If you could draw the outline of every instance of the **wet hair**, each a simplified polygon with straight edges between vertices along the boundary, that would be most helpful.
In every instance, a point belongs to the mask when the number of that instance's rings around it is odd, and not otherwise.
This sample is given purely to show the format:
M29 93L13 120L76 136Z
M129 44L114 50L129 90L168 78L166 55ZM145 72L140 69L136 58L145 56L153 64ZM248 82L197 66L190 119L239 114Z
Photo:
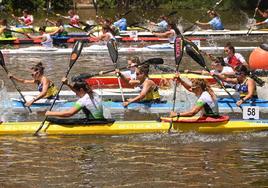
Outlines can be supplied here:
M233 45L229 42L224 46L226 47L234 53L235 53L235 49Z
M246 75L250 75L250 72L246 66L242 64L241 64L237 66L236 65L235 70L236 72Z
M213 100L217 100L215 99L217 98L214 92L211 88L209 84L208 84L206 80L202 79L195 79L191 81L193 82L192 83L191 87L200 87L202 91L207 91L211 96Z
M90 86L85 82L87 81L81 80L74 82L73 89L79 91L81 89L83 89L92 99L93 95L93 91Z
M39 33L41 31L45 32L46 30L46 26L41 26L39 29Z
M31 70L36 71L34 72L38 71L40 74L44 74L44 69L46 68L44 68L42 63L40 62L38 63L32 67L31 66Z
M148 76L149 72L149 65L147 64L143 64L145 65L138 66L137 69L142 73L147 76Z
M128 59L128 60L135 64L139 65L141 63L139 57L137 56L133 56L129 58Z

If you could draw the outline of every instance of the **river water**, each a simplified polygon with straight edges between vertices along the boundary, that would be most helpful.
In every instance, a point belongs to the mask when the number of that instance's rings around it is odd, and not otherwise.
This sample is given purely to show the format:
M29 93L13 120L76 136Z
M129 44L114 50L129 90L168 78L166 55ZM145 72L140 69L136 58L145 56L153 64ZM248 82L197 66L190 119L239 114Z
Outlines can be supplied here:
M211 134L200 134L192 132L190 133L126 135L122 136L45 136L40 137L24 136L0 136L0 187L136 187L268 187L268 155L267 132L258 133L228 134L215 135ZM14 55L5 55L6 65L10 72L19 77L30 78L29 68L40 61L44 63L46 75L54 81L56 85L60 85L60 80L68 68L69 60L69 55L29 55L24 56ZM112 69L113 65L108 54L100 55L90 55L82 54L72 69L69 77L86 72L95 73L99 71ZM211 39L202 45L215 45L222 46L229 40L237 46L255 45L266 41L266 37L234 38L223 38ZM1 110L1 113L12 120L20 121L25 120L43 120L42 114L35 114L21 113ZM155 119L158 115L146 113L130 112L114 114L115 119ZM174 58L172 54L157 53L159 54L138 54L142 60L154 57L163 57L167 66L174 66ZM198 65L185 56L179 69L200 69ZM4 71L0 68L0 80L3 80L8 91L15 91L14 85L7 79ZM18 84L22 90L35 90L35 86ZM121 65L125 65L127 56L119 54L119 61ZM194 20L196 14L191 14L186 18ZM232 13L237 16L229 22L233 23L240 13ZM251 52L244 52L243 55L247 58ZM220 56L224 52L215 52ZM222 13L225 15L227 21L228 13ZM234 23L229 26L235 28ZM264 113L263 117L268 116Z

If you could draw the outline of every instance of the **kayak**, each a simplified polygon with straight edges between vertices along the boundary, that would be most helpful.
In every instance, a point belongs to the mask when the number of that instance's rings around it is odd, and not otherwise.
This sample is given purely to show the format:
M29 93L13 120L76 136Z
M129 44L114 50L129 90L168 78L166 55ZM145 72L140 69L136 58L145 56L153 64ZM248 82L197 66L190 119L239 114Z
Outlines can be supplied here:
M173 105L171 100L165 101L167 100L156 103L146 102L137 102L129 104L127 108L123 106L122 102L114 101L103 101L103 106L104 108L114 112L122 112L126 110L133 110L142 112L155 113L166 113L171 111ZM234 100L229 98L218 98L219 113L223 113L242 112L240 108L236 106L236 103L239 99ZM184 95L177 99L175 106L175 110L180 112L191 109L194 104L194 99L192 95ZM260 108L260 112L268 112L268 100L262 99L257 99L254 101L247 101L240 106L245 107L250 107L254 106ZM4 104L3 109L6 108L18 109L19 110L24 109L23 102L21 99L11 98L11 103L5 106ZM52 100L44 103L35 103L31 106L32 110L38 111L42 111L46 110L50 106L53 101ZM69 108L74 106L74 101L67 101L69 102L57 103L54 108Z
M103 120L96 120L92 121L68 119L67 120L59 119L50 119L50 122L46 122L42 129L40 130L39 134L54 135L102 135L134 134L149 133L161 133L168 132L170 125L170 118L162 118L162 121L125 121ZM256 121L252 120L245 121L241 120L229 120L229 116L223 116L216 119L214 118L208 118L204 119L195 117L190 119L188 118L180 118L179 120L173 119L171 130L177 132L185 132L194 131L204 133L216 133L247 132L268 131L268 120L260 120ZM25 135L29 134L32 135L40 127L41 122L2 122L0 125L0 135Z
M86 79L87 83L93 88L119 88L118 81L117 77L115 76L96 76L98 77L94 77ZM152 74L148 76L161 88L161 86L165 80L166 79L170 81L174 78L175 74ZM180 76L181 78L194 79L201 78L199 79L204 79L208 82L212 84L216 83L214 82L216 81L212 78L214 77L204 75L192 74L181 73ZM131 87L127 84L121 79L121 83L123 88L128 88Z
M55 48L57 47L48 48L40 46L33 46L31 47L26 48L10 49L3 49L1 50L3 54L14 54L18 55L37 54L45 54L56 55L71 54L72 48ZM119 47L117 51L121 54L140 53L169 53L174 54L174 52L173 45L167 44L164 44L160 45L151 45L144 47ZM83 54L90 54L92 55L108 53L108 50L106 45L92 45L88 47L84 47L82 51ZM224 50L224 47L200 47L199 49L203 51L209 52L222 51ZM257 48L252 46L253 47L236 47L236 51L248 51Z
M97 42L97 38L95 37L90 37L86 35L77 35L71 34L73 35L68 34L70 35L59 37L53 36L53 41L55 44L66 43L73 43L77 41L83 41L89 43L93 42ZM13 45L21 44L39 44L43 41L40 39L18 38L16 37L9 38L0 37L0 44L15 44ZM118 42L138 42L142 41L151 42L168 42L168 39L166 38L152 37L140 37L136 38L128 37L123 37L117 36L116 38ZM201 38L191 37L190 40L194 41L198 41L205 40L205 38Z

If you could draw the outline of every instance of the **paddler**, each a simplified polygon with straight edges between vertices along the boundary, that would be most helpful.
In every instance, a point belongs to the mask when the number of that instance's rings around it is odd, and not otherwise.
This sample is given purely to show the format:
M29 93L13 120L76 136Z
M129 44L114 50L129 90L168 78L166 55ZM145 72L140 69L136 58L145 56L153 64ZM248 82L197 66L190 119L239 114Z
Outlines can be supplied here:
M81 80L81 81L74 82L74 84L70 84L67 79L68 78L63 78L62 80L63 84L67 85L72 91L74 91L79 98L75 103L74 106L66 110L62 111L47 111L45 115L47 116L68 117L72 116L76 114L80 111L82 110L88 120L100 119L104 119L103 112L102 102L100 97L95 93L93 91L90 87L86 82Z
M175 30L174 30L172 25L170 22L168 25L168 31L161 33L156 32L152 32L152 34L158 37L164 38L168 38L169 43L172 44L173 44L175 40L177 35L176 34Z
M129 58L128 58L127 62L128 66L127 65L128 70L121 72L124 76L131 79L132 80L136 80L136 67L140 64L140 60L138 56L134 56Z
M160 22L157 23L153 22L149 22L151 25L156 26L158 27L156 31L159 32L165 32L169 30L168 27L169 23L168 25L168 20L167 16L161 15L160 18Z
M33 15L30 15L29 11L26 9L24 9L22 13L23 13L23 16L21 17L17 17L13 14L12 13L12 17L20 22L20 24L24 25L25 26L31 26L33 24L34 18L33 20Z
M231 83L235 84L234 87L234 89L240 93L240 99L236 104L239 106L246 101L250 99L253 100L258 98L257 93L256 83L253 79L249 77L249 71L246 66L242 65L238 65L235 69L236 73L236 78L226 78L225 81Z
M231 43L227 43L224 48L224 51L227 56L228 57L224 58L224 62L229 65L234 69L239 65L243 64L243 65L247 66L247 63L245 59L240 53L236 53L235 50L234 45L233 47Z
M1 36L5 38L12 38L13 36L12 37L12 32L8 30L9 28L8 23L7 25L7 20L5 19L1 19L0 22L0 27L1 25L0 30L0 36Z
M263 21L258 22L253 25L256 26L264 25L268 24L268 9L263 12L259 9L257 8L256 7L257 12L264 18L266 19Z
M53 24L52 25L57 27L57 28L54 32L48 33L51 35L55 35L57 37L67 36L68 34L69 33L65 30L63 21L61 20L63 19L59 19L55 22L52 21L48 19L46 19L46 22Z
M41 35L39 36L33 36L29 34L27 35L31 38L36 39L42 39L42 42L41 43L43 47L48 48L53 48L53 40L50 34L48 33L46 33L46 26L41 26L39 29L39 31Z
M134 87L139 87L140 89L140 94L136 97L128 99L127 100L127 101L123 103L123 106L126 107L130 104L134 102L143 102L156 103L160 102L160 95L158 90L158 86L150 79L148 75L149 73L149 65L144 65L136 67L136 80L130 80L124 76L121 72L117 70L116 73L120 74L119 75L125 82Z
M111 39L116 40L115 35L114 37L113 31L109 25L103 25L102 28L102 33L104 33L95 39L98 41L105 41L107 42Z
M115 27L119 28L120 31L127 31L127 22L126 18L120 18L120 19L114 22L113 25Z
M34 97L25 104L27 106L31 106L32 104L40 99L44 98L45 99L51 99L55 98L58 91L53 82L44 75L44 68L41 62L40 62L31 68L31 74L33 79L26 80L26 79L19 78L9 73L9 77L18 82L26 84L37 84L37 88L40 93L35 97Z
M207 13L212 19L208 22L207 23L203 22L199 22L199 20L195 22L198 26L209 26L214 30L224 30L224 27L221 20L219 16L216 12L217 11L210 10L208 11L207 12Z
M184 112L179 113L175 112L174 111L170 112L170 117L191 117L195 115L199 112L201 111L202 112L201 117L203 116L208 117L219 117L217 99L215 94L213 91L204 79L196 79L192 81L192 85L182 80L179 75L176 75L175 78L177 81L179 83L189 91L194 93L198 98L195 104L192 108L191 110Z
M71 9L71 10L68 11L68 16L60 16L62 17L66 19L69 19L70 20L69 23L70 24L74 26L79 27L79 24L80 20L79 15L75 13L75 11ZM61 15L57 14L59 16Z

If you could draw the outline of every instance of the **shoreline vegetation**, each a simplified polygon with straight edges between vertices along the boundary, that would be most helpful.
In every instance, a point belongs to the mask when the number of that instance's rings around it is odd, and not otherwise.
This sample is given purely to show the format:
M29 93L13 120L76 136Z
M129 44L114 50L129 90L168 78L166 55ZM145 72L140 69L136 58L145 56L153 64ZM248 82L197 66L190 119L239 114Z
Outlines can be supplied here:
M201 9L208 9L214 6L217 1L213 0L201 0L203 1L197 0L96 0L98 9L111 8L116 8L121 10L125 10L138 8L142 8L145 10L150 10L154 8L177 9ZM75 0L2 0L0 9L3 11L8 11L17 12L26 9L32 10L34 12L40 10L49 8L55 10L60 10L73 8ZM244 0L240 1L228 0L223 0L220 5L218 9L221 10L228 10L232 9L245 10L252 10L256 7L258 0ZM262 0L260 4L259 8L264 9L268 9L268 4L266 0Z

